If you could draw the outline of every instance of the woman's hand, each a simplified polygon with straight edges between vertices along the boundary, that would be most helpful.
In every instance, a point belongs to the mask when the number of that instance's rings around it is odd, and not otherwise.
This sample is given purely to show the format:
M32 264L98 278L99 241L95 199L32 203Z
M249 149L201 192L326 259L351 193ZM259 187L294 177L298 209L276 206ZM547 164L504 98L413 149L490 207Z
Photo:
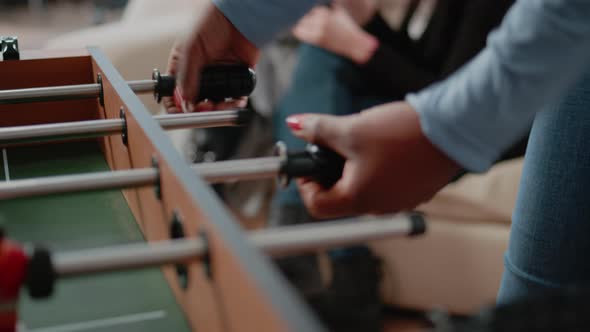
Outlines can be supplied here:
M331 7L317 7L300 20L293 30L295 37L302 41L315 46L323 48L338 55L345 57L358 64L364 64L370 59L379 45L379 41L375 37L364 31L357 22L339 2L335 2Z
M186 40L176 45L172 50L169 58L168 73L177 76L177 82L186 101L190 101L186 106L190 110L207 110L245 106L245 98L228 103L214 104L210 102L200 103L194 106L192 102L196 102L199 92L200 73L206 65L217 63L237 63L253 67L257 60L259 52L257 48L239 32L223 14L213 4L209 4L207 8L197 21L192 32ZM165 108L170 112L178 112L171 98L167 98L164 102Z
M323 115L306 114L293 116L286 120L296 136L306 140L332 149L343 156L346 160L342 178L331 189L326 189L317 183L307 180L299 180L298 185L304 202L311 214L318 218L332 218L344 216L371 213L388 213L411 209L428 200L460 171L460 167L430 143L421 130L418 115L408 103L397 102L379 106L354 115L340 117Z
M248 99L246 96L241 98L235 99L230 101L214 103L210 101L200 101L198 104L188 103L185 106L189 112L198 111L202 111L219 110L235 108L246 108ZM173 47L168 58L167 75L173 76L177 75L179 63L183 53L183 42L177 42ZM171 97L162 97L162 103L167 113L179 113L184 110L178 108L173 98Z

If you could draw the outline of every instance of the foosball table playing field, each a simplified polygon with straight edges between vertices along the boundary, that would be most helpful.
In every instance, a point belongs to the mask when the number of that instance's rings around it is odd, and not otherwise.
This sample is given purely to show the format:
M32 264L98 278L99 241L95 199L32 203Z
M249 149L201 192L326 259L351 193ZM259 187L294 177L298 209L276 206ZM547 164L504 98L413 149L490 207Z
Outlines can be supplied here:
M356 244L387 237L416 235L425 231L424 222L420 216L400 215L377 218L358 218L304 225L245 231L209 187L211 183L277 178L284 183L295 177L311 177L328 186L341 176L343 160L316 145L302 151L291 151L279 144L276 156L190 165L175 150L165 130L243 125L248 122L250 111L245 109L152 116L139 101L137 93L153 93L157 99L173 95L175 79L155 71L150 80L126 82L97 48L83 50L18 52L18 56L0 62L0 246L0 332L18 331L322 331L322 326L277 271L268 257L285 256ZM234 65L208 67L202 76L200 95L202 99L220 99L247 96L254 87L255 80L251 69Z

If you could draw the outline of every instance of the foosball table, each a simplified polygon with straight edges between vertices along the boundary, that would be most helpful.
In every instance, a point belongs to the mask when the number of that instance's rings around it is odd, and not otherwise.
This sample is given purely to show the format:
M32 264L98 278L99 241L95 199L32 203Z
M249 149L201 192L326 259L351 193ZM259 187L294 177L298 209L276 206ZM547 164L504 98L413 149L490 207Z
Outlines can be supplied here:
M0 63L0 328L0 332L23 331L319 331L323 329L314 316L277 271L269 258L356 244L386 237L421 234L425 227L421 216L400 215L377 218L359 218L277 228L245 231L210 188L211 183L277 178L284 184L294 177L311 177L329 186L341 176L343 160L316 145L301 151L291 151L279 144L276 156L190 165L175 150L165 130L243 125L247 123L251 112L245 109L152 116L139 101L137 93L153 93L157 99L174 95L175 79L155 71L149 80L126 82L99 49L19 52L16 45L11 44L10 56ZM234 65L208 67L201 76L201 99L220 99L246 96L253 90L255 80L251 69Z

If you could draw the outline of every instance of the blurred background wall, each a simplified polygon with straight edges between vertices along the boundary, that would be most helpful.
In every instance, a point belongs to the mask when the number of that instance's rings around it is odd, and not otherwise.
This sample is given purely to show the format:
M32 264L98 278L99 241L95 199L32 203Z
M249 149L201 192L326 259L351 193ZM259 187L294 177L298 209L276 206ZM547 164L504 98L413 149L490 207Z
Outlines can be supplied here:
M44 47L47 41L62 34L73 31L114 21L119 20L128 1L124 0L33 0L0 0L0 35L19 35L21 49L35 49Z

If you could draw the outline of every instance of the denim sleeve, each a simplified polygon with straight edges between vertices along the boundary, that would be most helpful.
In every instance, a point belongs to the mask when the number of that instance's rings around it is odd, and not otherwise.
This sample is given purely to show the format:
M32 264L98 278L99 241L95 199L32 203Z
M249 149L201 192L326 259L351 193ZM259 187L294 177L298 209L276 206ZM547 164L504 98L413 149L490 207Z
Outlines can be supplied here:
M274 36L293 25L317 3L323 2L319 0L212 0L217 7L247 39L260 48L272 40Z
M408 95L406 99L419 113L422 128L426 136L438 147L456 161L471 171L486 171L504 150L521 137L532 122L536 113L557 100L585 71L590 64L590 0L520 0L511 8L500 27L488 37L487 47L470 62L448 79L415 94Z

